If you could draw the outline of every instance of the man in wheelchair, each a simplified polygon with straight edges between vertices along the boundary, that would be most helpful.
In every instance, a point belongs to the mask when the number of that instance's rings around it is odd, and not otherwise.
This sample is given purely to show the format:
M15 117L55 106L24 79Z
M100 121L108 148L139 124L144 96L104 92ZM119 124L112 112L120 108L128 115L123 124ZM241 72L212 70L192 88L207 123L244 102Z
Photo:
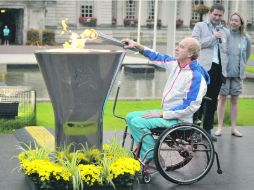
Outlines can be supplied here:
M156 52L132 40L128 39L123 40L125 44L124 48L134 48L138 50L153 63L158 66L164 68L168 71L168 79L165 86L162 98L162 110L157 110L137 111L129 113L126 117L127 124L136 144L138 144L144 133L148 133L155 128L168 128L180 122L184 122L193 123L193 115L199 108L207 89L210 79L208 73L201 67L197 61L201 47L199 43L195 38L187 37L180 42L175 49L175 57L168 55ZM140 155L142 159L145 156L146 152L155 146L155 141L152 135L146 135L143 140ZM151 161L153 157L153 150L146 157L146 161L147 163Z

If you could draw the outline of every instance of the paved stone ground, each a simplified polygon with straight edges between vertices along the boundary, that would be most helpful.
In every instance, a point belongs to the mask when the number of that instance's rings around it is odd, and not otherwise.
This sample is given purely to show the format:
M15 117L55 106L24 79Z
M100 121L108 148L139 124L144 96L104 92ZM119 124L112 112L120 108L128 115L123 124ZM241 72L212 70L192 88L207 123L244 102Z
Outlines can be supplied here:
M176 185L167 181L158 174L154 175L150 184L136 184L133 190L152 190L156 189L163 190L213 190L252 190L254 185L254 170L253 159L254 155L253 134L254 127L239 127L244 136L243 138L239 138L231 136L229 127L224 129L224 133L215 144L216 149L219 154L222 169L224 173L221 175L216 174L216 164L215 162L210 172L200 181L192 185L184 186L180 185ZM18 165L18 161L14 156L18 154L17 146L19 142L13 134L0 134L0 190L29 190L29 187L25 180L24 176L16 170L14 170ZM121 131L113 132L115 131L109 131L104 133L104 141L109 141L115 133L120 140L121 138Z

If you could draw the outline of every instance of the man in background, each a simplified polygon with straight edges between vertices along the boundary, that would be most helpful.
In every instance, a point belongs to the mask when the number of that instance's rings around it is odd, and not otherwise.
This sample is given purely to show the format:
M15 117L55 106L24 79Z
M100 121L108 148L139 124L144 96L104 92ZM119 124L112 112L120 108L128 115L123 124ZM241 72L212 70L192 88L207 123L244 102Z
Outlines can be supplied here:
M208 72L211 80L207 90L206 96L212 99L209 101L207 100L203 102L201 107L199 111L195 116L201 120L203 115L203 127L208 133L213 141L217 141L217 138L213 136L211 131L214 126L214 115L217 108L217 101L219 92L222 84L226 76L226 70L228 62L228 52L229 30L222 26L221 23L225 10L222 4L215 4L210 8L209 15L209 19L206 21L200 22L196 24L193 30L192 37L196 38L200 42L201 46L201 52L198 61Z
M3 33L4 45L9 45L9 40L10 30L6 24L3 30Z

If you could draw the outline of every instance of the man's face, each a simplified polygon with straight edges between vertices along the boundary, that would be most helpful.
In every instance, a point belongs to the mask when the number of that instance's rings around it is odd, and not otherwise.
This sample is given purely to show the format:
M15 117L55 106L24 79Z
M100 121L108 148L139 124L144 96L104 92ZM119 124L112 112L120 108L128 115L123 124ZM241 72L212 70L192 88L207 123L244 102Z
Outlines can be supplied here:
M188 48L189 40L187 39L183 39L177 46L175 49L175 56L178 61L184 60L185 59L189 57L190 57L188 50Z
M210 19L211 22L215 25L221 24L220 23L224 14L224 12L222 10L214 9L213 12L211 12L209 13Z

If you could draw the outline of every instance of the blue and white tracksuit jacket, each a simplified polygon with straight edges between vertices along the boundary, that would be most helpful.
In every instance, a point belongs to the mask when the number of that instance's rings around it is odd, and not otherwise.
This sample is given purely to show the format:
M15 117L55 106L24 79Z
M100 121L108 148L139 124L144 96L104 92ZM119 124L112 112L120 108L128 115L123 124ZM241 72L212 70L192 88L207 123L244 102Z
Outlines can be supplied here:
M165 86L162 98L162 106L163 118L151 118L147 119L142 117L143 114L150 111L140 111L129 113L126 118L126 121L128 125L135 142L138 143L144 133L150 132L150 129L160 127L170 127L175 124L179 122L186 122L193 123L193 115L199 108L201 104L203 98L206 93L207 88L207 84L209 84L210 80L208 73L200 66L196 60L192 61L192 63L182 68L179 66L177 61L174 57L156 52L147 48L145 48L142 54L152 61L158 66L164 68L168 71L169 75L167 82ZM146 151L154 147L155 142L152 136L148 134L143 140L141 152L141 157L145 156ZM145 157L150 158L154 156L152 152ZM160 112L162 110L151 110Z

